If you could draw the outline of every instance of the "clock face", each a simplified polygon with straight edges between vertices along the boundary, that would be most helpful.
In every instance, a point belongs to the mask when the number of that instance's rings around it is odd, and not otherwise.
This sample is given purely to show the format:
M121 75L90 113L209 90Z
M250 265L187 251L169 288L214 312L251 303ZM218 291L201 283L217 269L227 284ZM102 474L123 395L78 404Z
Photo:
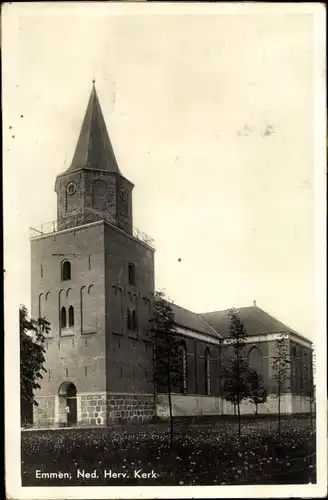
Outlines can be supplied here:
M68 195L73 195L76 191L76 184L74 182L70 182L67 186L66 190Z
M120 192L120 196L123 201L126 201L128 197L128 193L127 193L126 189L122 188Z

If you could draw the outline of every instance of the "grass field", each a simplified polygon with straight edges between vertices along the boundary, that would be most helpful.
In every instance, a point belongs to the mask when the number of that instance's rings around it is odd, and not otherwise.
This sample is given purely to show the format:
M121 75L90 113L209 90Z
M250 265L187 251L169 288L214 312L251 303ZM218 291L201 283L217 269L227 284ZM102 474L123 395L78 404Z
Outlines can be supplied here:
M316 482L316 471L315 434L306 418L283 419L281 437L277 434L277 421L270 419L249 419L242 424L242 437L238 439L238 426L235 419L198 423L176 423L173 450L169 446L168 423L150 424L125 428L66 429L22 432L22 486L125 485L183 485L304 484ZM37 469L47 474L60 471L68 474L69 478L36 478ZM92 473L95 469L94 478L77 477L77 470ZM104 471L110 471L124 474L121 478L104 477ZM140 478L142 472L151 474L151 470L156 477Z

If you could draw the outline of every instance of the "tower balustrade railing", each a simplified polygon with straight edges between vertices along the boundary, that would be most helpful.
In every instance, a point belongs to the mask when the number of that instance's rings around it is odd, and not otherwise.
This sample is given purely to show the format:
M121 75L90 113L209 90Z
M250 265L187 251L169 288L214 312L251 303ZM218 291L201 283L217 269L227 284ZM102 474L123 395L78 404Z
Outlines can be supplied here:
M77 214L73 215L61 218L61 219L51 221L41 224L40 230L30 226L30 239L72 228L99 221L106 221L110 226L118 227L110 213L102 212L89 212L91 213ZM132 227L132 233L133 237L153 248L154 245L154 239L135 227Z

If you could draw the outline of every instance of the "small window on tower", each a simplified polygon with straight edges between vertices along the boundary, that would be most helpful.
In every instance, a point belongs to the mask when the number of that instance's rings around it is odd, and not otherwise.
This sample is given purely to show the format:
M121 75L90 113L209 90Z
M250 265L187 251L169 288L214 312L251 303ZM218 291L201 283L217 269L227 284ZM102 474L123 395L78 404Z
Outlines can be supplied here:
M67 324L66 310L65 307L62 307L61 310L60 318L61 328L66 328Z
M128 267L128 274L129 284L135 286L136 284L135 268L134 264L130 263Z
M68 312L68 323L69 327L74 326L74 310L73 306L70 306Z
M127 327L128 331L132 330L132 323L131 312L129 308L127 311Z
M62 263L62 279L63 281L72 279L71 278L71 263L67 260Z
M134 309L132 312L132 329L133 331L137 331L138 327L137 329L137 319L136 312Z

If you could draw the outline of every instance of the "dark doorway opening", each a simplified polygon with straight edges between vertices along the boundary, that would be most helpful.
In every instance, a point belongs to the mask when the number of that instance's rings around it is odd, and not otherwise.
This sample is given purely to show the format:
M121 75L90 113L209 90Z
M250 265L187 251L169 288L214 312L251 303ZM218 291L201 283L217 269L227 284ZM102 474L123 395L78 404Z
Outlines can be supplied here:
M66 417L66 426L73 426L77 424L77 390L75 385L71 382L64 382L60 387L59 392L60 402L60 406L63 410Z

